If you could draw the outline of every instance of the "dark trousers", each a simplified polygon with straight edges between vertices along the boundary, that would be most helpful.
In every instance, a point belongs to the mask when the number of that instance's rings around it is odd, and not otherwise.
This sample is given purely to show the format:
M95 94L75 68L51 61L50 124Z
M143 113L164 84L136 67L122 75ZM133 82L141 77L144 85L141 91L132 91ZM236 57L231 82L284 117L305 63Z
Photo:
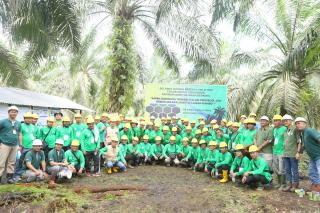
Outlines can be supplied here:
M228 170L229 171L230 170L230 166L225 164L221 165L218 167L217 168L219 174L222 174L222 170Z
M160 165L163 164L164 160L164 156L162 159L160 159L161 155L158 155L157 158L159 159L156 160L153 155L151 158L150 157L152 163L155 162L155 163Z
M194 167L195 163L196 163L196 159L195 159L192 157L190 158L186 161L181 161L182 168L183 167Z
M15 169L15 176L21 176L23 172L23 165L25 157L27 153L28 152L32 149L23 148L21 151L21 155L19 160L18 165Z
M266 178L264 177L266 176L260 175L249 175L246 180L246 181L245 185L246 184L253 187L257 187L259 183L262 184L267 184L268 182Z
M140 160L140 158L138 154L129 154L128 156L127 154L125 158L129 165L130 164L132 166L137 166L139 164Z
M215 167L215 163L217 162L211 162L209 164L208 162L207 168L210 175L211 173L211 172Z
M93 161L94 165L94 173L100 172L99 171L99 154L95 154L95 152L93 151L86 151L85 159L86 165L86 172L90 172L91 170L91 161Z
M204 171L205 165L205 163L200 163L196 165L195 169L196 171L200 171L200 172Z

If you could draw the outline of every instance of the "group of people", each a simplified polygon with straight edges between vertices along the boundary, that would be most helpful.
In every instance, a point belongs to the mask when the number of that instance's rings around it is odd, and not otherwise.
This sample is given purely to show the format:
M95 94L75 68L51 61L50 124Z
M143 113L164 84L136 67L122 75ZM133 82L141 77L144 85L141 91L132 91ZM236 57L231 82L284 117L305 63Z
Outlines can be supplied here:
M100 176L103 166L108 174L147 164L185 167L191 169L195 172L203 172L223 183L231 180L240 185L246 185L260 189L271 184L273 180L272 172L276 178L276 188L288 192L299 188L299 171L298 164L301 154L305 150L310 157L309 166L309 177L312 184L311 191L320 192L320 134L315 130L307 127L307 120L299 116L295 120L289 115L274 115L272 119L262 115L258 122L256 114L251 113L248 117L242 114L238 122L231 122L224 119L220 121L215 120L207 121L201 116L196 120L190 120L186 118L168 117L158 118L150 117L147 122L143 117L138 120L116 114L112 115L105 113L100 116L88 116L83 118L81 114L74 114L74 121L58 112L52 117L47 117L47 126L38 126L38 115L29 112L24 114L24 122L16 121L18 110L17 106L11 106L7 109L9 117L0 121L0 179L5 173L7 183L11 184L21 180L30 182L49 178L49 184L55 184L57 178L71 178L76 175L95 176Z

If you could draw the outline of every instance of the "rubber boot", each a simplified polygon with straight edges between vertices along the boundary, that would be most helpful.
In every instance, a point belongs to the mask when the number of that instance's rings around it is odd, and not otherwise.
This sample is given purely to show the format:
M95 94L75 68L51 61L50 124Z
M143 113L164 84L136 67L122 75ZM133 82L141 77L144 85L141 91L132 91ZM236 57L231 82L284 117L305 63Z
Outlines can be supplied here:
M220 181L220 183L227 183L228 181L228 170L222 170L222 177L223 177Z
M118 171L118 167L113 167L113 172L117 173Z
M107 169L107 174L112 174L112 169L110 168Z
M299 189L299 182L295 183L294 184L293 182L292 187L290 190L290 192L295 192L296 189Z
M292 192L290 191L294 188L292 188L292 183L290 183L292 182L288 183L286 187L282 189L282 191L287 192Z
M7 183L10 184L14 184L15 182L13 175L14 174L7 174Z
M283 188L285 188L286 179L285 175L280 175L280 185L279 189L281 192Z
M281 185L281 179L280 175L277 175L277 183L274 187L277 189L279 189Z

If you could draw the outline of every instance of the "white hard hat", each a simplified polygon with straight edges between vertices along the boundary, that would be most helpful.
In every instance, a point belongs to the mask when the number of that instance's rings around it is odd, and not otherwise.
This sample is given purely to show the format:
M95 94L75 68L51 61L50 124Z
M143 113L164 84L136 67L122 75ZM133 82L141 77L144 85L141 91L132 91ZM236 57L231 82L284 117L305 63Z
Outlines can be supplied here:
M64 143L65 142L61 139L57 139L55 142L55 144L59 144L63 145Z
M40 139L36 139L32 142L32 146L42 146L42 141Z
M282 119L285 120L293 120L292 116L288 115L289 114L285 114Z
M303 122L307 123L306 119L302 117L298 117L295 119L295 123L299 122Z
M18 107L13 105L13 106L8 107L8 113L10 110L14 110L18 111Z
M150 119L155 119L155 116L151 116Z
M263 116L259 119L261 120L265 120L269 121L269 118L267 116Z

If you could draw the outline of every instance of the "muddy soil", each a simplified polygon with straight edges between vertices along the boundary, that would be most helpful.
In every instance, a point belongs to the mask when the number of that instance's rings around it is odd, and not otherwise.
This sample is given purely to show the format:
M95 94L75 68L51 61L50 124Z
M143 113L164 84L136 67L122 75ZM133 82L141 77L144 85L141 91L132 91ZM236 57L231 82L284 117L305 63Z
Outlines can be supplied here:
M141 166L127 171L126 173L115 173L110 175L104 174L100 177L90 177L76 178L70 183L66 184L62 184L62 188L67 188L71 191L75 187L104 187L120 185L126 185L143 186L147 187L147 191L125 191L122 193L112 193L86 194L86 204L76 207L74 204L71 209L65 210L62 206L55 210L55 212L111 212L320 212L320 202L310 201L306 198L299 198L295 193L287 193L274 190L257 191L244 188L240 188L231 183L221 184L217 181L211 179L203 173L195 173L188 169L157 166ZM39 203L35 205L27 204L7 210L6 212L19 212L24 209L27 212L43 212L48 211L48 204L44 203ZM303 185L307 186L307 182L303 180ZM0 209L1 213L5 209Z

